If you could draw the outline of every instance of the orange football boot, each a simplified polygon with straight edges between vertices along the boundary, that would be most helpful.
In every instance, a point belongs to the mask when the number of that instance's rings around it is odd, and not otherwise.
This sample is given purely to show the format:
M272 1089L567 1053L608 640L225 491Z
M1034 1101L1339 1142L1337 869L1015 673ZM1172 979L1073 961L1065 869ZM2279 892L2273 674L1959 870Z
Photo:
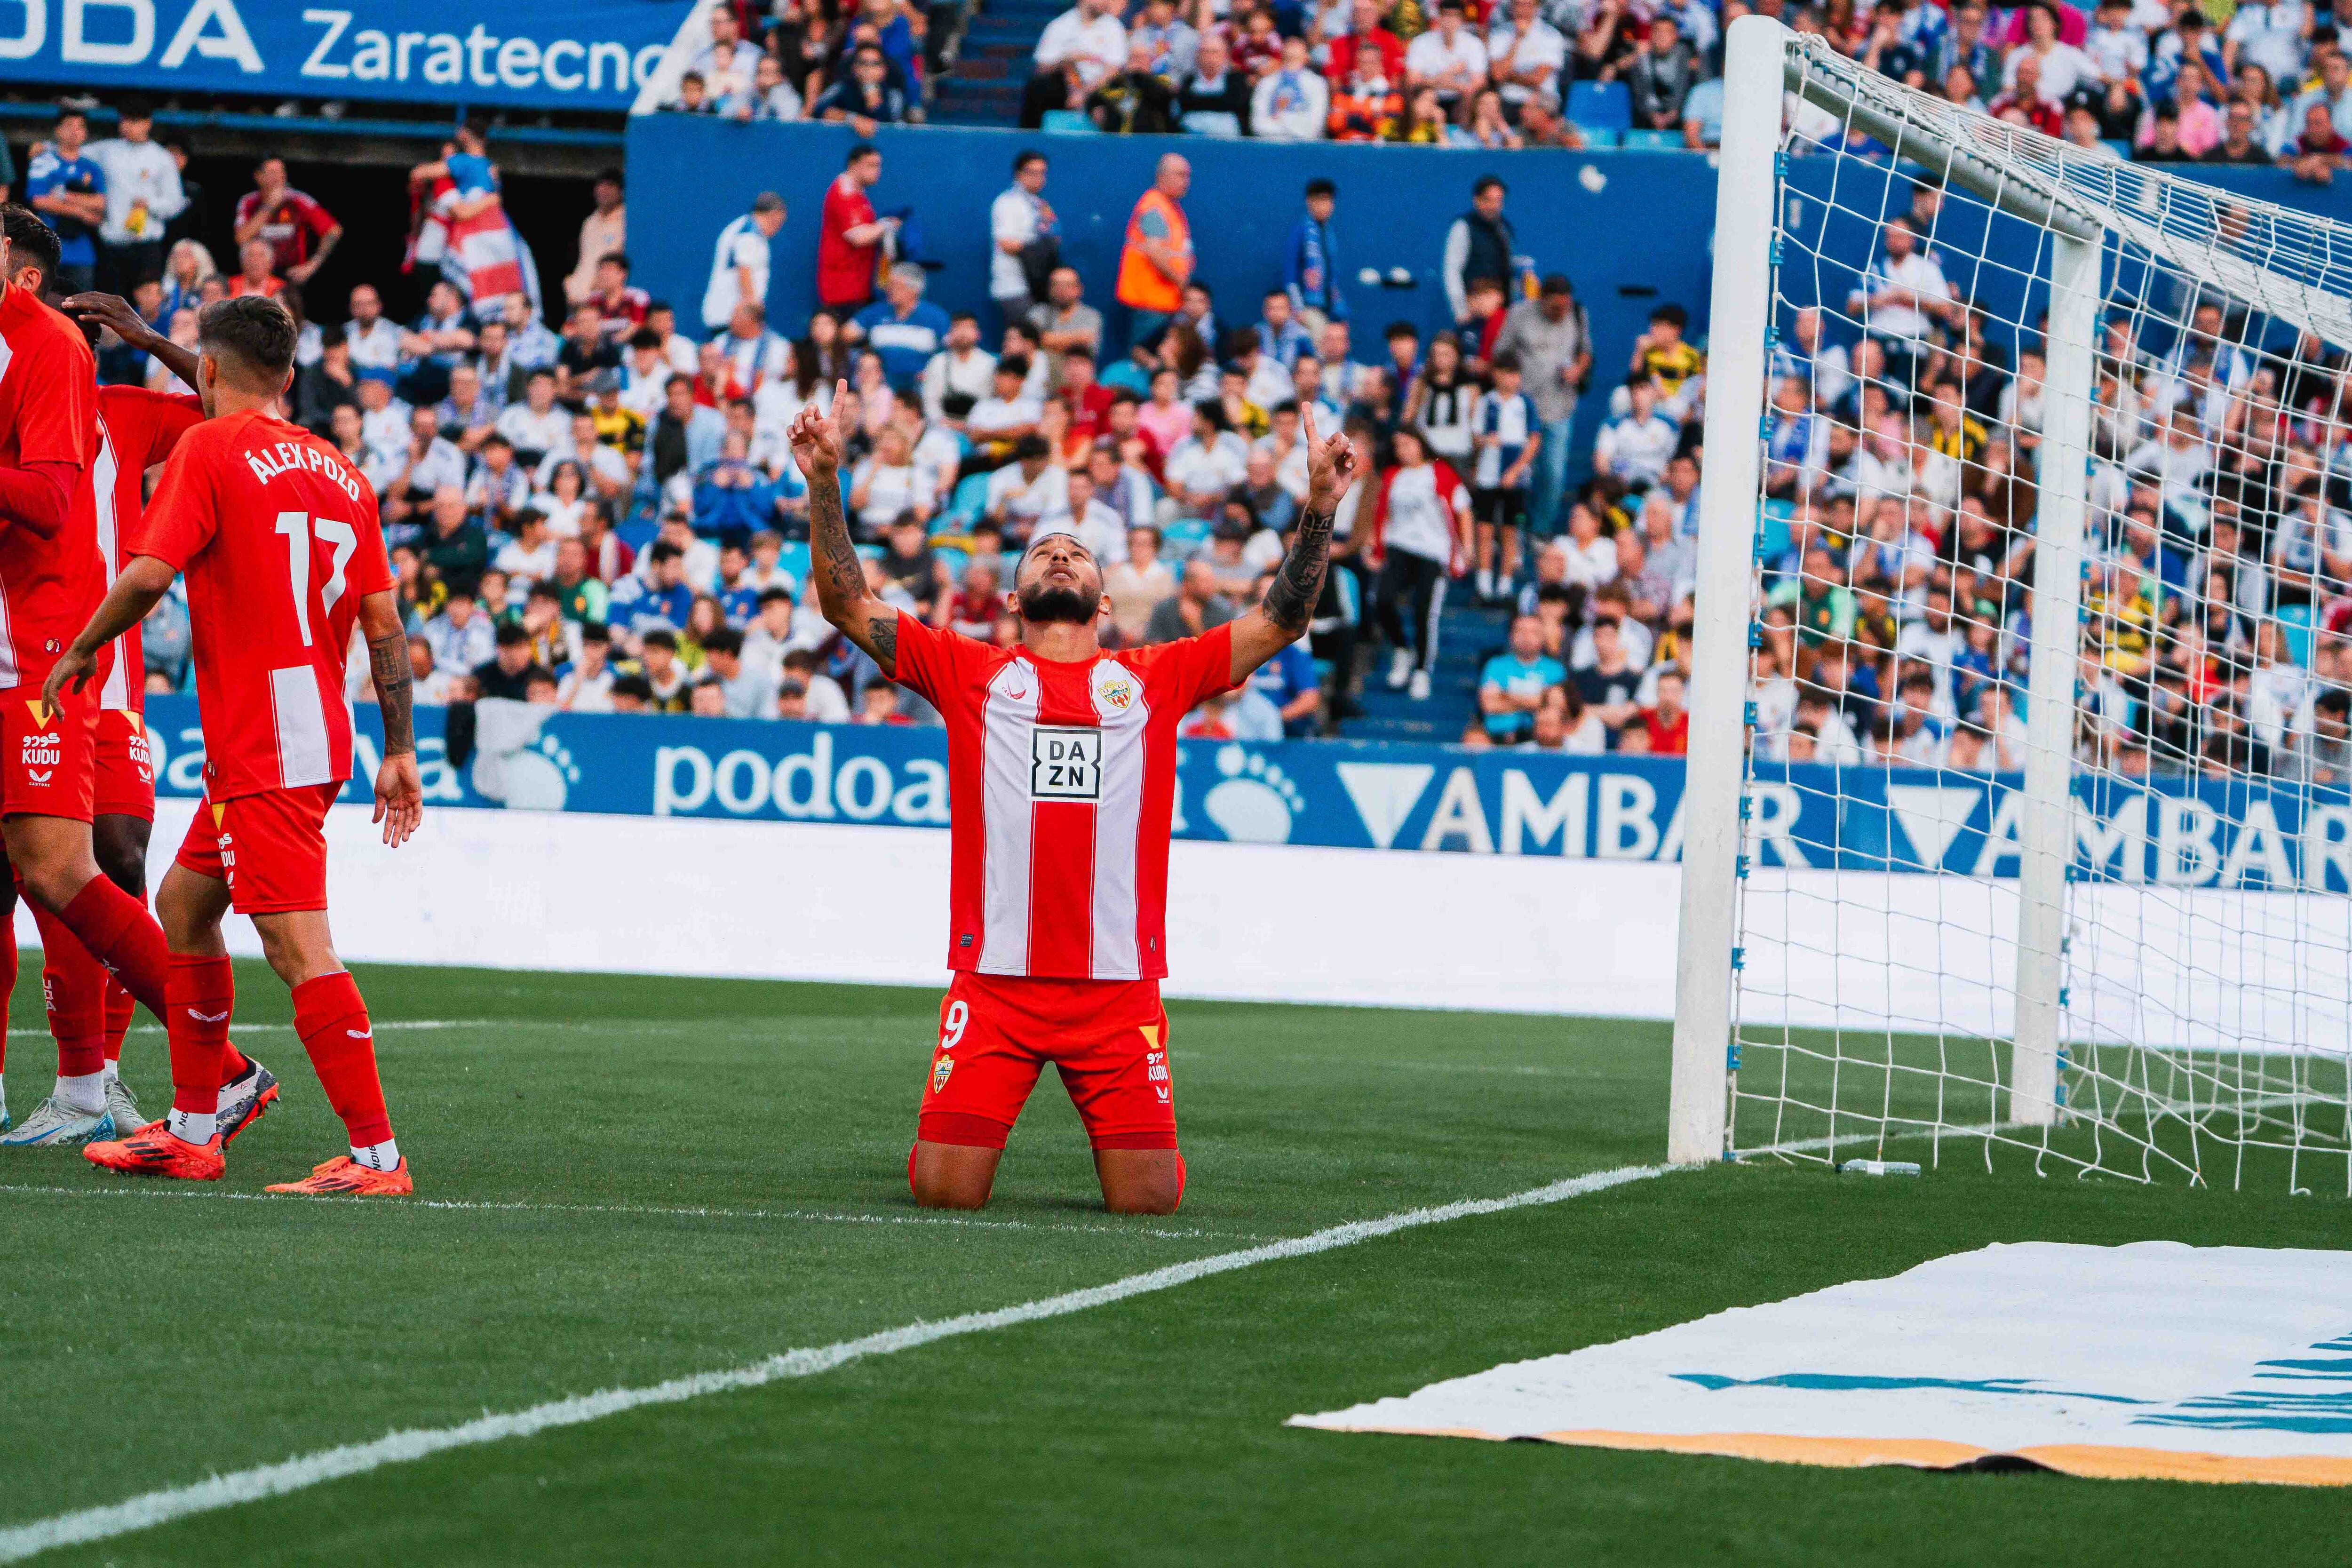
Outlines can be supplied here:
M123 1173L198 1181L218 1181L226 1174L222 1142L217 1134L205 1145L190 1143L170 1133L167 1122L158 1119L121 1140L89 1143L83 1150L86 1158L101 1168Z
M407 1195L415 1192L405 1156L392 1171L378 1171L358 1164L346 1154L315 1166L310 1176L299 1182L268 1185L268 1192L305 1195Z

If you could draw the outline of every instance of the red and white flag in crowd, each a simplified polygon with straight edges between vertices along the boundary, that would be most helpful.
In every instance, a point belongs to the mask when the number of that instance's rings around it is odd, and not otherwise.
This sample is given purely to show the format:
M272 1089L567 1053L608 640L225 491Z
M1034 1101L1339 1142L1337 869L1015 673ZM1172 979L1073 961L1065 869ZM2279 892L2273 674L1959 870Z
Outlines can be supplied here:
M536 268L528 246L497 202L469 216L458 216L459 193L455 182L445 176L434 183L413 238L404 271L421 264L436 267L474 306L520 292L527 295L535 310L541 302Z

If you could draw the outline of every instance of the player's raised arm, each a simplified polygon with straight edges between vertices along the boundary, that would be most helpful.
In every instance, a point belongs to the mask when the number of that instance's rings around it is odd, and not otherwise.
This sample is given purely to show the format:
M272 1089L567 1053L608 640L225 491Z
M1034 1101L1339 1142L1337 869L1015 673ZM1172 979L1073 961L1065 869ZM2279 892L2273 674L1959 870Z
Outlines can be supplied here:
M1312 412L1302 408L1302 437L1308 454L1308 496L1299 517L1293 542L1262 603L1238 617L1231 626L1231 679L1237 685L1283 648L1305 635L1325 584L1336 508L1354 479L1355 457L1352 443L1343 430L1319 440Z
M44 686L43 700L54 705L68 687L78 692L94 672L97 653L134 626L139 626L168 591L177 574L168 563L153 556L137 555L129 561L87 625L53 666Z
M357 620L369 648L372 679L384 733L384 754L375 780L373 821L383 825L383 841L395 847L411 837L422 816L422 795L413 721L413 678L405 630L392 591L375 591L361 596Z
M92 321L112 331L126 346L157 358L189 388L196 386L198 355L154 330L128 300L117 295L93 291L75 294L60 302L64 311L80 321Z
M820 413L813 404L803 408L789 428L788 438L807 483L814 579L825 619L874 658L885 675L897 679L897 609L868 592L863 563L853 542L844 513L839 477L847 435L857 418L857 402L845 381L837 384L829 413Z

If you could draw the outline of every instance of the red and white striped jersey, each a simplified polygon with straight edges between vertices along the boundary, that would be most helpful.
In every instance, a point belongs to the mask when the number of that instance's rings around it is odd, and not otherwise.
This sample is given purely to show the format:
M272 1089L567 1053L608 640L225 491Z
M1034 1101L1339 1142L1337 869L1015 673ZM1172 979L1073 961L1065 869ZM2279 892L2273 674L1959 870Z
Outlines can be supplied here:
M897 631L897 678L939 708L947 725L952 842L949 968L1003 976L1129 981L1165 977L1165 903L1180 719L1200 700L1232 689L1230 627L1150 647L1106 653L1087 661L1061 662L935 630L902 614Z
M96 510L96 532L108 589L129 558L128 542L143 509L143 478L149 468L165 461L184 433L205 417L195 396L163 395L123 384L98 388L98 440L89 477ZM135 625L113 644L113 661L100 687L101 709L143 713L144 671L141 626Z

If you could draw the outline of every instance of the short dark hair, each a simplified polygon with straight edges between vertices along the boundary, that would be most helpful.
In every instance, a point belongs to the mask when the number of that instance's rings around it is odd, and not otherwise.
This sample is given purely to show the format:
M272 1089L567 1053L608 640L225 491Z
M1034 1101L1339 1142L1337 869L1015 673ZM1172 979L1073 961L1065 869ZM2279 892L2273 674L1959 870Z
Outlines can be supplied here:
M678 646L677 635L666 626L657 626L646 632L641 638L641 646L647 647L664 647L675 653Z
M1026 356L1016 353L1008 353L999 360L995 368L995 374L1012 375L1018 379L1025 380L1030 369L1030 362Z
M298 334L292 317L274 300L255 294L217 300L203 309L198 322L199 345L215 360L229 359L251 373L256 379L278 386L292 370Z
M624 251L616 249L604 253L598 259L598 266L608 264L615 265L626 276L631 270L631 261L629 256Z
M609 695L618 698L628 698L646 702L652 702L654 695L650 681L641 675L624 675L614 679Z
M742 635L730 627L722 626L713 629L701 639L705 653L719 653L740 656L744 641Z
M1336 184L1330 178L1318 177L1309 180L1305 188L1306 197L1327 196L1336 198L1337 191Z
M1488 174L1479 177L1473 184L1473 198L1482 195L1491 189L1498 189L1507 191L1507 185L1498 175Z
M1410 339L1418 342L1421 335L1418 328L1409 321L1399 320L1391 322L1385 330L1384 340L1391 342L1402 339Z
M87 124L88 115L86 110L70 103L65 103L58 106L53 123L60 124L68 120L79 120Z
M517 622L509 621L500 624L497 628L495 636L496 646L502 648L514 646L529 644L532 640L531 634Z
M625 182L623 170L617 166L606 166L596 173L591 184L610 183L625 189Z
M5 232L12 251L12 268L28 263L41 268L46 283L56 283L61 262L61 245L54 230L30 207L12 202L0 206L0 232Z
M667 540L658 540L650 546L649 560L656 564L682 557L685 552L676 542Z
M551 603L558 604L562 602L561 592L550 582L542 580L533 583L526 595L526 600L544 599Z
M1012 172L1018 175L1033 163L1046 163L1046 157L1042 152L1033 148L1024 148L1015 153L1012 163Z
M589 642L609 644L611 640L611 633L608 625L603 621L590 620L583 623L580 631L581 639L584 644Z
M1053 449L1044 437L1034 433L1022 437L1015 442L1013 455L1015 461L1026 461L1048 457Z
M869 155L879 156L879 150L870 142L861 141L854 144L849 150L845 159L844 168L849 167Z

